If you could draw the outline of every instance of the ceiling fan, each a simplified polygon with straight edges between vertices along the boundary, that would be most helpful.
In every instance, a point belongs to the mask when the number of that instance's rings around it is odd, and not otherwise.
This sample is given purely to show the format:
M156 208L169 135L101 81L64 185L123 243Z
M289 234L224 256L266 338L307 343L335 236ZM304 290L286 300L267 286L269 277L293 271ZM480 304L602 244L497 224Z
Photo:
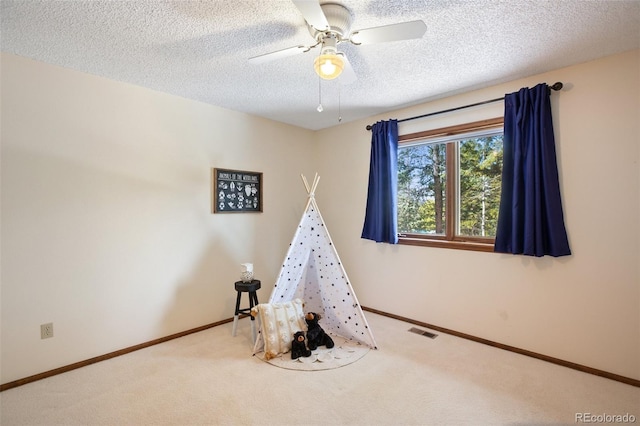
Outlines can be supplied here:
M356 76L345 54L337 50L340 43L349 42L355 45L369 44L421 38L426 31L426 24L420 20L406 22L351 31L353 15L344 5L337 3L326 3L320 4L318 0L291 0L302 14L308 26L308 30L316 42L308 46L300 45L249 58L249 62L259 64L309 51L317 46L321 47L319 56L315 59L314 64L315 71L321 78L330 80L342 75L341 81L348 84L356 80Z

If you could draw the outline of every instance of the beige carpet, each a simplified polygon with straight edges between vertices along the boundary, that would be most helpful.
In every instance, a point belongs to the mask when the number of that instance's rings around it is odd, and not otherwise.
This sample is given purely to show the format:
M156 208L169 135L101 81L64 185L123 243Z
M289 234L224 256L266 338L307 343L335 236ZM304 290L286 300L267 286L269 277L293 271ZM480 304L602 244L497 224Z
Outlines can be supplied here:
M273 367L252 356L251 331L248 318L239 321L237 338L231 337L231 323L0 393L0 424L4 426L27 425L339 425L574 425L577 415L633 415L640 424L640 388L635 387L443 334L434 339L408 332L412 325L370 313L365 313L380 349L370 351L356 362L340 368L320 371L297 371Z

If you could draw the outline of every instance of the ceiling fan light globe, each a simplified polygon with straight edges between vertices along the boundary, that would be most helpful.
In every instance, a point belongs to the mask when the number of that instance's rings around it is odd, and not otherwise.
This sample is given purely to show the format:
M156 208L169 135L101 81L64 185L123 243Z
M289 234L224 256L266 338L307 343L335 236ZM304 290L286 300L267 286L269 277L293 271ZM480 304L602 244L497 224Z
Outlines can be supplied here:
M336 68L338 68L329 60L325 60L320 66L320 70L322 75L332 75L336 72Z
M339 55L331 54L324 54L317 57L314 62L314 67L317 74L322 78L328 80L334 79L338 77L342 72L344 68L344 61Z

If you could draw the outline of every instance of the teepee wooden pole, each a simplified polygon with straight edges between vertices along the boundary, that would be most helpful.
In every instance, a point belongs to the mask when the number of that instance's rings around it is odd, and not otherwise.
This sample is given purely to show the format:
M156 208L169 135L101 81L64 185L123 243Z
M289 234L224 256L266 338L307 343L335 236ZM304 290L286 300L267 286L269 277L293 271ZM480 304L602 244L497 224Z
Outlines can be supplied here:
M304 175L301 175L304 184L308 194L308 198L307 201L304 211L308 210L309 205L313 203L315 205L314 197L315 195L315 191L319 182L320 178L318 174L316 173L314 177L314 179L312 184L310 187L308 181Z
M320 178L320 176L316 173L314 177L314 179L311 190L311 194L314 195L315 195L315 191L318 185Z
M308 194L307 202L303 211L306 211L309 207L309 206L313 199L313 194L310 187L308 182L305 176L303 175L301 175L306 189Z
M311 189L310 188L308 182L306 178L302 173L301 176L301 177L303 181L305 188L308 194L310 194Z

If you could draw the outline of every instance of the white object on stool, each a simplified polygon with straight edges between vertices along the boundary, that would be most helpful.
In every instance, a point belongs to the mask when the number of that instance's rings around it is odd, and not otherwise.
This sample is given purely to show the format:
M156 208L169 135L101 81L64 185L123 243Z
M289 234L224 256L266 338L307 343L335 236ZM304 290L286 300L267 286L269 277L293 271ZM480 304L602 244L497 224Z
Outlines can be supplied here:
M243 267L241 274L241 280L246 283L250 282L252 281L254 276L253 269L253 264L251 263L244 263L240 265Z

